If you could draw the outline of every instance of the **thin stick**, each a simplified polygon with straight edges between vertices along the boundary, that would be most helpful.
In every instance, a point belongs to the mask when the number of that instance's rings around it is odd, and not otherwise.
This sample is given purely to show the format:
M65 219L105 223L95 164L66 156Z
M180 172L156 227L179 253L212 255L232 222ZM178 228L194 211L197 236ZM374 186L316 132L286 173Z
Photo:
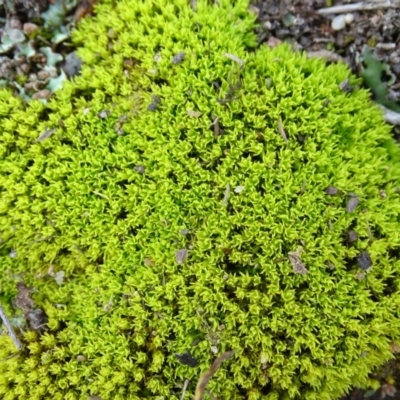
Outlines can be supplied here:
M209 370L202 374L198 382L195 395L195 399L193 400L202 400L205 389L208 382L218 369L221 366L222 362L226 360L232 356L235 352L236 351L229 351L224 353L216 359Z
M386 0L388 1L372 2L362 2L350 4L340 5L321 9L317 10L317 13L323 15L335 14L348 13L358 11L373 10L378 9L391 8L395 8L399 6L400 2L397 0Z
M189 380L187 378L184 382L183 391L182 390L181 400L184 400L185 394L187 390L189 384Z
M11 325L11 324L7 318L5 313L1 305L0 306L0 317L8 332L11 338L18 350L22 350L23 348L23 346L19 339L15 333Z
M400 125L400 113L395 112L381 105L379 105L379 106L383 112L384 119L390 124L395 125Z

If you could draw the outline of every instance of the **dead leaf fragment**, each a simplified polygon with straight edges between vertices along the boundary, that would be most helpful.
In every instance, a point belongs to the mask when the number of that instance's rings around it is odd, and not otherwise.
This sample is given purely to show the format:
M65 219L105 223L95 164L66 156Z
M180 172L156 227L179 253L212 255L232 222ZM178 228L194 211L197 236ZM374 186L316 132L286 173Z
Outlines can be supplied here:
M235 352L236 351L227 351L217 358L216 358L211 367L210 370L209 370L202 374L198 382L196 389L195 398L194 400L202 400L205 389L207 384L212 377L216 372L221 365L223 361L224 361L230 358Z
M288 139L285 131L282 124L282 123L280 119L277 121L278 129L280 134L284 140L286 143Z
M346 79L339 84L339 89L344 92L347 93L349 93L353 91L353 87L350 85L349 80L350 79Z
M16 307L20 308L24 313L25 314L31 311L34 307L35 306L33 301L30 297L31 289L26 286L23 282L18 282L17 285L17 292L18 290L17 296L14 302Z
M344 59L338 54L332 51L324 49L320 49L322 50L315 51L311 51L307 52L307 57L311 58L324 59L325 59L330 62L338 62Z
M188 110L187 111L187 115L190 117L195 118L199 118L202 114L202 113L198 111Z
M224 56L237 63L242 67L244 67L244 61L240 58L238 56L228 53L224 53Z
M46 139L53 135L56 132L57 128L53 128L55 129L51 129L47 130L40 135L36 140L36 142L42 142Z
M230 194L230 184L228 183L226 187L226 188L223 201L222 203L225 208L227 206Z
M46 315L43 310L37 309L36 309L27 313L26 317L29 323L31 329L35 330L39 330L44 327L48 320L47 316Z
M296 250L298 251L288 253L289 259L292 265L294 273L304 275L308 273L308 271L302 262L300 257L299 250Z
M176 260L179 265L183 265L187 259L188 255L188 249L179 249L181 250L176 251L175 256Z

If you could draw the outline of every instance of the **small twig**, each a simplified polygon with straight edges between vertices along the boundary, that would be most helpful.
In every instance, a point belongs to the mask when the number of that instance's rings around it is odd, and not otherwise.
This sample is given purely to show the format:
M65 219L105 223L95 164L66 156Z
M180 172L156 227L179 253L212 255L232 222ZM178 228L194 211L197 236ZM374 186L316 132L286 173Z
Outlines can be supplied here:
M400 113L398 113L387 108L382 105L378 105L381 110L383 111L383 115L386 122L393 125L400 125Z
M185 394L187 390L189 384L189 380L187 378L184 382L183 391L182 390L181 400L184 400Z
M397 0L386 0L388 1L370 2L361 2L357 3L340 5L326 8L322 8L316 11L319 14L324 15L335 14L348 13L358 11L373 10L377 9L390 8L395 8L399 6L400 2Z
M223 361L224 361L231 357L235 352L236 351L229 351L224 353L216 359L215 360L209 370L202 374L198 382L196 389L195 398L194 400L202 400L204 391L205 391L206 386L209 381L216 372L221 365Z
M11 338L18 350L22 350L23 348L23 346L21 342L14 331L11 325L11 324L6 316L4 311L1 305L0 306L0 317L8 332Z

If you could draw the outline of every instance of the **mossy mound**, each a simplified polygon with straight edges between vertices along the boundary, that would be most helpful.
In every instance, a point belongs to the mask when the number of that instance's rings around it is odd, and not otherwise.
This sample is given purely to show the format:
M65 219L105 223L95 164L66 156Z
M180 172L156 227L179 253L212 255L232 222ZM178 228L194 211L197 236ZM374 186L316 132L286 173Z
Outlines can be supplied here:
M363 89L347 93L338 87L350 74L344 65L329 66L283 47L254 50L253 20L244 1L217 6L198 1L194 12L184 0L129 0L98 5L96 18L85 20L73 35L84 61L82 75L66 85L48 105L35 101L26 106L7 92L0 91L0 294L10 316L19 279L34 288L33 300L49 317L45 332L28 331L22 339L29 344L23 353L0 362L0 397L7 399L84 399L93 394L105 399L180 399L184 379L191 382L185 398L190 399L200 372L208 368L216 354L234 348L236 355L225 363L208 385L211 392L220 399L336 399L352 384L366 385L369 371L392 357L390 345L400 338L399 217L400 153L380 115ZM0 336L0 358L7 358L15 349L6 335ZM355 259L360 253L369 254L374 265L362 274ZM358 241L345 240L348 230L357 232ZM339 189L337 195L326 195L327 186ZM301 259L294 268L288 257ZM358 83L350 75L350 85Z

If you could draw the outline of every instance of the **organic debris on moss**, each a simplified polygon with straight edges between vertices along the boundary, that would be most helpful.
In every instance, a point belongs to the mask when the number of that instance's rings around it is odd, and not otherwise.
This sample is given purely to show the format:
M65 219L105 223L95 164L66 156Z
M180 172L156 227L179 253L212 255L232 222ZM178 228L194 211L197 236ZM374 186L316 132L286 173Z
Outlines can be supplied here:
M8 335L0 336L0 395L3 399L83 399L93 395L105 399L180 399L183 382L194 382L219 354L232 349L236 354L219 368L207 387L214 396L226 399L336 399L352 385L369 385L368 373L392 357L391 346L400 338L399 249L400 184L399 151L390 136L390 130L364 90L342 91L339 86L347 79L353 88L358 83L343 64L329 66L293 52L286 46L249 51L256 44L253 16L247 12L247 1L220 1L220 6L199 0L195 11L183 0L126 0L99 4L94 19L83 20L73 36L84 64L81 75L66 83L46 105L34 100L27 105L4 90L0 92L0 299L11 319L18 281L30 288L33 303L49 318L44 331L26 330L22 338L28 350L9 358L15 350ZM358 255L367 253L371 263L359 280ZM351 197L359 201L351 213L345 209ZM183 363L177 355L188 354L195 362ZM358 240L348 244L347 232L356 232ZM189 384L184 398L190 398L196 389ZM186 55L179 63L172 62L181 53ZM226 53L242 61L242 66Z

